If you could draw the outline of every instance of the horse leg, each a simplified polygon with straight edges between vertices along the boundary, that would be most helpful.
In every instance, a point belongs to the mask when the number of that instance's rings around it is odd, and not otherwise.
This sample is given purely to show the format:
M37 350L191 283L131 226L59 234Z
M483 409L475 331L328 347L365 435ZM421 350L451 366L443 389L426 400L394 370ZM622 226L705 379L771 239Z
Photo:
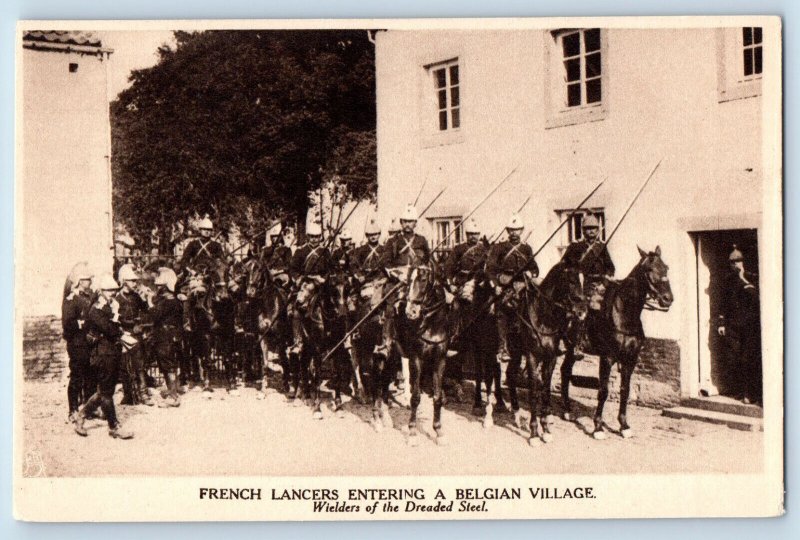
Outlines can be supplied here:
M475 376L475 384L473 400L473 407L472 414L479 417L483 412L484 403L483 402L482 391L484 383L486 370L484 364L485 360L482 354L476 353L474 357L475 361L474 365L476 373ZM488 383L487 385L487 396L490 391Z
M315 351L311 361L312 376L313 408L313 418L319 420L323 419L321 407L321 385L322 381L321 370L321 357L318 351ZM336 376L334 372L334 381Z
M542 408L541 412L542 432L542 440L547 443L553 441L553 435L551 429L554 419L552 415L551 392L552 379L556 361L556 356L558 348L557 341L548 348L545 360L542 364L542 377L541 400Z
M562 416L565 421L573 421L574 419L572 412L572 404L569 395L569 389L574 365L576 361L573 344L567 344L567 348L563 362L561 366L561 395L564 411Z
M627 407L630 391L631 378L636 364L636 356L623 358L619 365L621 369L621 378L620 399L618 419L620 424L620 432L623 438L629 438L633 436L633 432L627 421Z
M417 410L421 400L421 365L419 356L416 354L411 354L409 361L409 374L411 394L410 403L411 412L408 427L409 432L408 443L411 446L417 446L419 443L417 423Z
M358 347L355 343L348 351L351 365L351 370L353 386L353 397L359 404L367 404L365 389L362 377L361 368L361 359L366 358L366 353L357 351ZM349 384L350 380L347 381Z
M339 418L344 418L344 410L342 407L342 393L350 384L352 374L351 370L352 360L352 350L343 353L337 360L338 367L335 372L338 378L335 388L334 405L334 410Z
M611 360L606 356L600 356L599 379L598 404L594 417L594 428L593 437L598 440L602 440L606 438L606 434L604 430L603 415L604 406L609 394L609 387L611 383L610 375L612 364Z
M444 391L443 384L446 367L446 351L433 351L432 353L436 355L435 364L432 376L433 394L433 406L434 410L433 417L433 427L437 444L444 447L448 442L442 430L441 416L441 412L444 400Z
M524 355L527 371L527 376L530 414L529 427L530 434L528 440L530 446L535 447L541 444L541 438L542 434L540 425L541 411L541 398L542 386L541 367L542 363L531 353Z

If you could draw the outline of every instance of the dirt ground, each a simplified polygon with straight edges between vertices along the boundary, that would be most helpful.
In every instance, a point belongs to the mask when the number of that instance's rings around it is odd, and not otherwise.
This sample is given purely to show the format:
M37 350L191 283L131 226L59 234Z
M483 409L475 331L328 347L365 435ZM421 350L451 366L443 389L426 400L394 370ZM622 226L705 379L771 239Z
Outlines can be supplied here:
M439 446L426 434L431 431L432 402L424 395L420 411L421 443L416 447L408 447L405 427L410 411L399 405L390 409L395 427L376 433L368 422L371 414L367 408L348 401L343 419L326 409L323 420L314 420L308 406L291 406L276 392L259 401L253 388L242 388L238 398L218 388L209 401L194 391L184 394L180 408L116 406L119 418L136 437L125 441L109 438L105 421L88 420L89 437L79 437L66 422L66 379L47 383L26 381L23 388L24 474L31 476L70 477L136 475L270 475L283 476L350 475L495 475L571 473L580 474L712 472L745 473L761 471L763 462L763 433L737 431L724 426L665 418L655 409L630 406L628 417L636 436L626 440L611 431L607 440L597 441L585 432L591 425L592 400L577 399L579 418L575 424L556 418L553 442L536 448L528 446L527 433L515 427L512 414L495 415L496 426L484 430L479 418L472 415L471 404L448 404L443 414L443 424L448 440L447 446ZM613 430L616 426L617 402L607 404L605 420Z

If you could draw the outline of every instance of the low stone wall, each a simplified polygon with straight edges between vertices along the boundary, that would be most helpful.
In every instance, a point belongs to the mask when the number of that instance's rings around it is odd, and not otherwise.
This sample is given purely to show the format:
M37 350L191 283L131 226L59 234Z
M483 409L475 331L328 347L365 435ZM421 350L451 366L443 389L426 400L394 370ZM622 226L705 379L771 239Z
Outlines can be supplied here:
M44 380L58 379L65 375L68 368L68 359L65 343L61 337L62 331L60 318L54 316L26 317L23 324L23 363L25 379Z

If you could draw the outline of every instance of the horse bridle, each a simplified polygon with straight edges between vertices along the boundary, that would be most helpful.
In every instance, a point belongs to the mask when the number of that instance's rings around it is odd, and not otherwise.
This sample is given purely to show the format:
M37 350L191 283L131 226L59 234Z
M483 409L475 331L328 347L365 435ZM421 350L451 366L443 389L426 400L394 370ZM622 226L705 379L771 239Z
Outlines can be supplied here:
M670 308L665 308L657 304L659 293L654 283L651 279L649 273L643 264L647 257L643 257L639 264L645 271L645 278L648 288L645 298L644 309L651 311L667 312Z

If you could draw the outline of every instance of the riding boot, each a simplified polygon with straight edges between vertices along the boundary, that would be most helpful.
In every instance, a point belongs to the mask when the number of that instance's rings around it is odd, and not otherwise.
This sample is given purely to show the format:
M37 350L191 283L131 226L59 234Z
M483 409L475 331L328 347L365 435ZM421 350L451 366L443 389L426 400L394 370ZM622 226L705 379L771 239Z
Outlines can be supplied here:
M139 402L145 405L150 406L154 405L149 393L146 381L146 375L143 369L138 372L138 384Z
M289 354L294 354L299 356L303 348L303 336L302 317L298 305L293 310L291 319L292 325L293 342L288 351Z
M497 357L500 362L508 362L511 358L508 347L508 316L506 311L501 308L498 312L496 320L497 320L498 344Z

